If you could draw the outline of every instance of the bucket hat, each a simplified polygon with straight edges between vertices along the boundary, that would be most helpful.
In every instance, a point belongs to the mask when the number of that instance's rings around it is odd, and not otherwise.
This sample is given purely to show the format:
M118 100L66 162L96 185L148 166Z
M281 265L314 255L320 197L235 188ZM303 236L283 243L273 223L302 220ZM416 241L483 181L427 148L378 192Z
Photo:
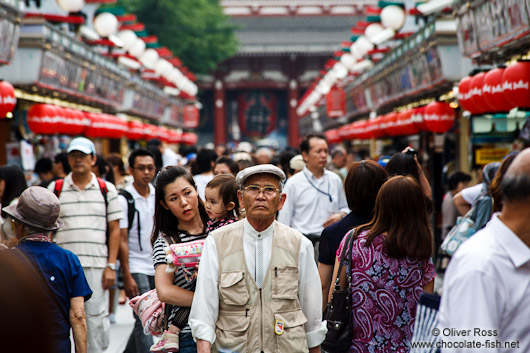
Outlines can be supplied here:
M33 186L28 188L23 192L18 200L17 204L2 208L4 212L17 221L31 228L44 231L53 231L62 227L63 221L59 218L60 208L60 202L54 193L45 188L38 186Z

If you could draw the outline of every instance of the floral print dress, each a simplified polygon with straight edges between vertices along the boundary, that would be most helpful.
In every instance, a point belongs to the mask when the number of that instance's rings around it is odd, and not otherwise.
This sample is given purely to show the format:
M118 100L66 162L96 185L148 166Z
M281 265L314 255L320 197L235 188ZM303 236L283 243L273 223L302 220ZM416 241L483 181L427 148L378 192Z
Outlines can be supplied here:
M235 222L239 220L238 219L235 215L230 215L229 217L223 218L219 220L214 219L210 219L207 223L206 229L206 233L209 234L213 231L221 227Z
M384 250L385 234L378 235L367 248L365 244L368 231L363 231L353 243L352 256L352 289L353 323L354 331L353 340L349 352L408 352L410 348L410 340L412 336L417 304L424 285L430 282L435 276L435 271L432 259L426 260L415 258L404 258L398 259L389 257ZM337 258L341 257L346 235L337 250Z

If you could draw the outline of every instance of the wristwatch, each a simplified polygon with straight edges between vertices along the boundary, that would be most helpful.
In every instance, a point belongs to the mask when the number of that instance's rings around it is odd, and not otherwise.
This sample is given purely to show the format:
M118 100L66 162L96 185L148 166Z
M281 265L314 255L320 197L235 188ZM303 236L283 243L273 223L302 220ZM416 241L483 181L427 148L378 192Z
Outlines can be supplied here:
M107 263L107 267L111 269L112 271L116 271L116 264L114 263Z

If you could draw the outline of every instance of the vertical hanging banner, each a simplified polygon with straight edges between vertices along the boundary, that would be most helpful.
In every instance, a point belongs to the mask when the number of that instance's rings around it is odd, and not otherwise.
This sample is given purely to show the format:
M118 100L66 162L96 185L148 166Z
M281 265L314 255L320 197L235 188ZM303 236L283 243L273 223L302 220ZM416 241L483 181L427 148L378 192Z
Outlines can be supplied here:
M346 94L344 88L341 86L333 86L329 92L326 96L326 104L327 116L330 118L337 118L342 117L346 115Z
M276 127L276 98L274 94L259 90L252 90L254 91L240 93L238 100L238 118L241 131L245 136L262 138L272 132Z
M191 104L192 105L188 105L184 106L183 111L183 124L184 128L197 128L199 125L199 110L195 105Z

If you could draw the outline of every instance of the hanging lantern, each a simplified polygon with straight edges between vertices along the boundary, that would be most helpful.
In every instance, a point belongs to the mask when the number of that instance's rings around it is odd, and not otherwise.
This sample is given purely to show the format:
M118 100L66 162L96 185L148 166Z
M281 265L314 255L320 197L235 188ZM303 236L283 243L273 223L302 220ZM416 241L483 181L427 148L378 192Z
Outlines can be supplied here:
M345 67L349 69L356 63L356 59L350 54L348 53L346 53L341 56L340 61Z
M373 44L374 40L374 36L375 37L381 33L384 29L379 23L372 23L366 27L364 34Z
M470 92L472 77L468 76L461 79L459 85L458 90L458 94L457 98L460 105L463 110L466 110L471 112L475 111L474 107L470 101Z
M187 145L194 145L197 143L198 139L197 135L193 133L184 132L182 135L182 143L186 144Z
M53 105L45 104L35 104L27 111L27 120L29 128L36 134L56 134L56 110Z
M418 108L414 108L412 111L412 117L411 117L414 122L415 126L421 131L428 131L427 127L424 120L425 108L426 107L420 107Z
M136 34L131 30L123 30L119 32L118 31L117 37L121 40L123 44L123 49L128 50L132 47L135 42L137 38Z
M145 131L144 124L138 121L128 121L128 129L126 135L127 139L130 140L139 140L145 137L144 132Z
M454 122L455 118L455 113L453 109L449 104L441 102L432 102L425 107L425 111L424 120L427 130L436 133L443 133L448 131L452 126Z
M155 69L155 65L158 59L159 59L159 55L155 49L150 48L146 50L145 50L139 58L139 60L142 64L142 65L148 69Z
M89 122L82 111L74 109L68 109L68 126L66 134L73 136L79 135L83 134L88 125Z
M470 89L469 93L470 97L469 100L471 104L474 108L472 113L479 114L487 112L488 108L483 97L482 90L484 83L485 72L481 72L475 75L474 75L471 81Z
M144 41L142 39L138 38L137 37L131 46L128 50L130 55L131 55L138 58L139 57L140 57L145 50L146 46Z
M405 23L406 16L403 8L399 6L395 5L388 5L382 9L380 16L383 27L387 28L391 28L398 32L402 28Z
M63 10L69 13L81 11L85 5L85 1L83 0L55 0L57 1L57 5Z
M183 107L183 124L184 128L197 128L199 125L199 109L193 104L188 104Z
M94 22L94 28L98 34L102 37L108 37L117 33L119 25L119 23L115 15L111 13L107 12L102 12L95 17Z
M55 111L55 132L58 134L68 134L69 130L70 118L70 113L68 108L63 108L59 106L52 106Z
M338 118L342 117L346 115L346 94L344 88L337 86L333 86L332 88L326 96L326 110L328 118Z
M504 97L513 106L521 108L530 108L530 61L518 61L518 62L507 67L504 71L502 80Z
M16 100L14 87L8 82L2 80L0 83L0 119L5 118L6 114L12 112L16 104Z
M84 112L85 117L89 120L89 123L87 128L85 132L85 136L95 138L103 137L104 123L102 116L100 114Z
M486 105L488 105L490 111L495 112L507 112L515 107L504 97L504 91L502 83L502 79L505 68L500 67L489 71L484 78L483 94L484 100Z

